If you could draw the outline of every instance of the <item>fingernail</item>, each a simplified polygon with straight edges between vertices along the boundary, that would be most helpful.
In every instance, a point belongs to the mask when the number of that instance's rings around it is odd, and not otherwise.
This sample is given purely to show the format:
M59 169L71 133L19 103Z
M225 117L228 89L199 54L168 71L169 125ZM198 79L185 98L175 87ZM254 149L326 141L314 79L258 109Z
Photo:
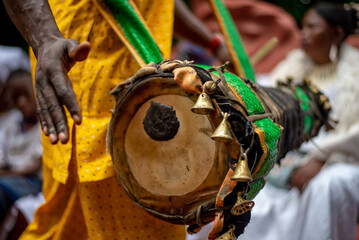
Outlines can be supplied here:
M47 127L43 127L43 131L45 135L48 135L48 131Z
M61 132L59 134L59 141L60 139L61 143L65 144L63 143L66 143L66 137L65 133Z
M55 134L50 134L49 137L51 143L53 144L57 142L57 138Z
M81 120L79 116L77 115L73 115L73 119L75 123L79 125L81 122Z

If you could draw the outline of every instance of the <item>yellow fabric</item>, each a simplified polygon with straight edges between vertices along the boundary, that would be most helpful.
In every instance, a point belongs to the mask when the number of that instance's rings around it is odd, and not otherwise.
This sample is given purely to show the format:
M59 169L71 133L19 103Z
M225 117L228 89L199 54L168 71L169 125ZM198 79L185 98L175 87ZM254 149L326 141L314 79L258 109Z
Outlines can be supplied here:
M130 77L139 69L138 65L111 28L98 11L91 0L50 0L49 2L60 30L66 38L73 38L80 42L89 41L91 45L91 50L87 60L75 65L69 74L83 114L83 124L77 128L77 154L80 182L101 180L115 174L110 157L105 148L107 126L111 116L110 111L114 106L113 97L108 94L116 85ZM174 6L173 1L163 0L152 1L148 0L134 0L154 37L164 55L168 57L170 53L173 27L173 16ZM44 136L44 162L53 172L54 178L64 184L68 175L67 169L71 154L71 144L51 146L48 139ZM73 123L69 117L69 127Z
M114 107L114 98L108 94L116 85L133 75L139 68L136 62L95 7L91 0L48 0L60 29L65 38L73 38L80 42L89 41L92 47L87 60L76 64L69 74L83 114L83 122L71 135L72 143L51 145L47 137L43 136L44 154L43 159L44 181L43 190L46 202L35 214L34 222L30 224L22 236L20 240L35 239L73 239L80 240L85 239L185 239L185 227L166 223L151 216L130 200L115 174L110 156L106 151L106 140L107 126L111 116L110 110ZM168 0L136 0L134 1L149 27L162 52L168 57L170 53L172 34L174 3ZM73 126L73 122L68 114L69 126ZM35 60L32 55L33 73L35 69Z
M67 240L105 240L126 239L130 240L137 239L166 239L170 240L185 239L185 230L183 226L174 225L166 223L151 216L141 209L129 198L120 184L116 176L93 182L83 183L79 183L77 178L75 162L71 160L70 167L70 175L65 185L53 179L51 170L45 166L43 167L44 177L44 195L47 203L43 205L36 211L34 222L29 225L25 232L21 236L20 240L43 240L47 239L58 240L66 239Z

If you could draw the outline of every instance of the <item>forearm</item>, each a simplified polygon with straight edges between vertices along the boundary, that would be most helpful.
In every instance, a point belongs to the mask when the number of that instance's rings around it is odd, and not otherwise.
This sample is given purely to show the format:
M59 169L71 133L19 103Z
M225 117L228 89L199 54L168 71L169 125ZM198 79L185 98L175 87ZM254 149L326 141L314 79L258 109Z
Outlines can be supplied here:
M57 26L47 0L2 0L8 13L13 22L16 26L19 31L28 43L33 49L36 56L38 55L39 48L45 43L57 38L61 38L62 36Z
M349 155L351 155L359 159L359 147L358 149L359 143L359 132L358 134L354 134L338 137L336 140L321 146L321 150L328 156L332 155L333 153L340 152Z
M174 32L179 35L193 42L203 46L207 46L210 41L212 40L213 36L212 32L208 28L204 23L203 23L191 12L183 1L184 0L175 0L175 19Z

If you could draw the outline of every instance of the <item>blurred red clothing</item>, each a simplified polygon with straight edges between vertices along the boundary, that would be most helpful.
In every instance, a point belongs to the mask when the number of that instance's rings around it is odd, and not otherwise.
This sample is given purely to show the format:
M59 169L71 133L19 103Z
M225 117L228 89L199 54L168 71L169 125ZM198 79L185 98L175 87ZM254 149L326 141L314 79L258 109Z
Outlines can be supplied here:
M248 55L252 56L255 52L272 38L277 36L278 40L278 43L275 48L271 51L259 62L254 67L256 73L269 73L277 63L283 59L290 50L300 47L300 32L294 19L291 15L281 8L275 5L269 3L256 0L223 0L229 11L230 12L239 31L245 48ZM213 31L219 31L219 27L213 14L210 6L207 0L196 0L191 2L191 6L196 16L200 19Z

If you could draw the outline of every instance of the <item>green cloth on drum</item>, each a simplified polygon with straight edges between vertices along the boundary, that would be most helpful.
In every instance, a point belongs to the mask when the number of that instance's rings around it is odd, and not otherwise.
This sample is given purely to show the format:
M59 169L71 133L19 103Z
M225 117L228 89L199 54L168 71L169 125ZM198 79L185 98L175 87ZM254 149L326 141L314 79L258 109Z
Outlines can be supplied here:
M264 186L265 184L265 180L262 178L252 184L250 188L250 191L247 193L246 198L248 200L253 200L258 193L259 193Z
M254 82L256 82L255 79L255 74L248 57L244 49L240 36L231 16L227 9L224 5L221 0L214 0L214 2L218 11L222 18L227 32L234 49L235 52L238 58L241 65L246 78L250 79Z
M245 102L247 109L249 115L260 114L261 114L265 113L265 110L261 103L257 97L253 92L240 78L235 75L228 72L223 73L225 77L227 82L242 96L244 102ZM218 76L218 73L214 72L214 74Z
M303 132L306 134L310 133L311 129L312 129L313 121L311 114L308 114L308 111L310 108L311 101L304 91L298 86L296 88L296 92L294 95L294 97L298 100L299 100L301 108L305 115L304 120L304 128Z
M157 63L163 60L161 53L157 45L152 37L138 16L131 5L128 1L118 0L104 0L104 2L111 10L115 18L118 22L121 28L129 41L138 52L141 57L146 64L152 62Z
M278 151L278 145L280 134L280 130L278 126L272 122L273 121L268 118L264 118L266 119L259 120L254 122L257 126L265 132L265 138L269 149L269 153L267 157L261 167L258 171L253 178L254 179L258 179L258 178L266 176L272 168L274 164L277 157Z

